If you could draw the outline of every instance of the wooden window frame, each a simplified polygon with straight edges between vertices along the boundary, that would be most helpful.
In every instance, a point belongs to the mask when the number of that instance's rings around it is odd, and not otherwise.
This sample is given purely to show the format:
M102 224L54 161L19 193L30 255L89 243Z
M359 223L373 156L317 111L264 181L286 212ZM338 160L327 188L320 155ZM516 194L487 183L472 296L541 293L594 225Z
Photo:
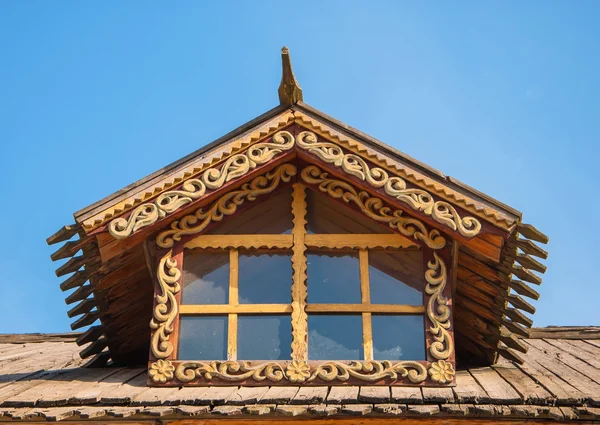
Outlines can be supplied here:
M298 182L293 184L292 205L293 229L290 235L211 235L202 234L211 218L218 217L220 206L231 207L223 202L232 198L231 194L222 195L207 211L185 216L156 236L156 287L151 332L151 346L149 364L149 384L162 386L203 385L354 385L364 384L449 386L454 384L455 366L451 290L455 278L453 262L457 244L414 217L404 216L400 210L390 216L391 209L383 204L368 202L366 191L352 199L358 190L345 181L328 178L314 165L303 169ZM423 306L370 304L368 251L374 249L402 249L419 247L423 254L425 287ZM237 304L238 257L240 249L292 250L292 304ZM307 304L307 249L316 250L330 249L358 251L361 288L361 304ZM307 346L307 313L334 311L361 313L363 322L363 345L365 361L309 361ZM181 305L181 281L185 252L190 249L229 250L230 265L229 305ZM243 313L290 314L292 326L291 360L287 361L246 361L237 359L237 317ZM426 343L426 361L373 361L371 318L373 312L392 314L423 314L425 319ZM306 234L306 192L307 188L326 194L335 200L341 200L371 218L389 225L394 234L344 235ZM219 314L228 315L228 359L207 361L177 361L179 322L180 315ZM285 179L276 177L285 175L284 167L295 167L290 164L284 164L262 178L273 182L261 181L260 196L272 192ZM256 188L251 181L235 194L241 202L226 210L229 216L245 200L254 201Z

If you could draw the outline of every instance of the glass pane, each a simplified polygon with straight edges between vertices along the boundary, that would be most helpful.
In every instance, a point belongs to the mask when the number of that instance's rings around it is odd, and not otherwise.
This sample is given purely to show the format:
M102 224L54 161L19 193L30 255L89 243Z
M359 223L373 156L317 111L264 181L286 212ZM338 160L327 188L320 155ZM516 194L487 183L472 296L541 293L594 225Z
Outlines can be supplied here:
M232 216L223 217L223 221L213 227L209 228L206 234L290 234L293 226L292 221L291 205L292 203L291 188L287 187L276 193L252 202L245 202L243 206L247 206L248 209Z
M182 300L182 304L228 304L229 282L229 253L207 253L195 251L185 251L184 258Z
M321 234L325 233L332 234L355 234L392 233L392 230L367 217L363 214L323 194L318 193L313 190L307 190L307 229L308 233Z
M216 316L190 317L181 317L180 323L178 359L183 360L225 360L227 357L227 316Z
M364 357L364 352L362 344L362 315L308 315L308 356L310 360L362 360Z
M369 251L368 255L369 259L370 294L371 304L400 304L423 305L424 277L424 271L422 261L422 252L414 250L388 252L378 251Z
M308 296L308 303L323 303L328 304L333 303L337 304L348 303L356 304L361 303L360 280L359 262L356 254L348 253L318 253L318 254L307 254Z
M239 258L239 300L240 304L256 303L259 304L287 304L291 303L291 289L293 272L291 262L291 255L287 254L257 254L253 255L240 253Z
M292 339L291 320L290 316L282 315L261 315L259 316L238 316L238 359L247 360L289 360L291 357L291 345Z
M372 315L372 326L374 357L375 360L426 360L425 345L425 328L423 316L376 315Z

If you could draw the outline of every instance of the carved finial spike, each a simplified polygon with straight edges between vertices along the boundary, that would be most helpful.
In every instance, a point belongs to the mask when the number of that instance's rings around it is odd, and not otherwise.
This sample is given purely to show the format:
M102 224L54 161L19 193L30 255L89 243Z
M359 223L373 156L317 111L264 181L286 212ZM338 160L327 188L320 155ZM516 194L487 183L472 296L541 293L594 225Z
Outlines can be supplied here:
M278 90L280 103L282 105L291 105L303 100L302 90L297 82L293 72L288 48L284 46L281 51L282 59L282 79Z

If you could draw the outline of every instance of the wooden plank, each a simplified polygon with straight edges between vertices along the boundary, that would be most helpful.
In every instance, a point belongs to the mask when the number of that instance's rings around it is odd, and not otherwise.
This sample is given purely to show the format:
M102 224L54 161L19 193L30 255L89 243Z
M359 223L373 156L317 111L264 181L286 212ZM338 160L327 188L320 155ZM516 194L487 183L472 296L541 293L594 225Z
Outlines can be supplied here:
M370 305L370 293L369 270L369 264L368 253L366 249L359 249L359 267L360 279L361 301L362 305ZM362 338L364 354L364 359L368 361L373 360L373 341L372 330L371 313L366 313L362 312Z
M310 387L306 386L300 388L294 397L290 402L290 404L318 404L322 403L326 399L328 391L328 387L324 386L318 386Z
M197 400L197 404L203 404L220 405L224 404L229 397L238 390L238 386L223 386L219 387L211 386L213 387L208 387L206 391L202 393Z
M56 232L52 235L46 239L47 244L50 245L66 241L70 239L77 234L80 228L79 224L72 224L70 225L66 225L62 227Z
M229 286L229 305L238 305L239 301L238 293L239 291L238 285L239 275L239 251L236 249L230 249L229 254L229 273L230 277ZM238 315L234 313L230 313L228 316L228 327L227 350L228 360L237 360L237 345Z
M290 386L272 386L263 396L260 403L271 404L271 403L278 404L286 404L290 402L295 396L299 390L300 387Z
M329 404L344 404L357 403L358 399L359 391L360 387L356 386L332 386L327 396L326 402Z
M313 248L342 249L369 249L384 248L407 249L417 249L420 247L409 239L402 235L398 234L307 234L305 237L305 242L308 247Z
M265 387L241 387L235 392L227 399L227 404L236 405L240 405L255 404L259 402L262 398L268 391L270 387L263 386Z
M405 403L414 404L423 404L422 395L421 391L419 387L402 387L393 386L391 389L391 401L394 403L398 403L407 404Z
M104 396L108 396L119 389L123 384L136 377L143 376L144 381L146 378L146 368L128 368L124 369L117 369L115 373L102 380L73 388L69 400L69 404L81 405L86 404L92 404L100 402Z
M552 370L556 370L560 377L573 385L577 387L574 383L581 385L580 390L594 391L600 401L600 370L570 353L543 340L536 339L527 341L527 344L545 354L546 358L552 358ZM562 365L568 366L564 369Z
M513 365L507 363L507 364L491 366L493 369L508 382L512 385L512 386L521 396L526 404L538 404L543 405L550 404L554 401L554 397L544 387L540 385L520 369Z
M292 359L298 361L303 361L308 358L307 346L306 342L308 337L308 324L306 308L307 292L307 264L305 239L306 235L306 216L307 212L306 195L306 187L298 183L293 184L292 203L293 226L292 233L294 242L292 260L293 277L291 294L292 298L291 324L292 326Z
M451 387L421 387L422 395L424 403L452 403L454 400L454 394Z
M390 402L391 398L390 387L386 386L361 386L358 398L358 402L375 403L386 403Z
M292 313L292 307L288 304L240 304L236 305L228 304L218 304L190 305L185 304L180 306L180 314L184 315L213 314L225 314L229 313L242 314L256 314L260 313L279 314Z
M348 312L353 313L385 313L408 314L412 315L425 313L425 307L421 305L416 306L412 305L386 304L371 304L367 305L363 304L310 304L306 306L306 312L311 313L337 312L344 313Z
M549 339L543 341L553 346L560 350L573 356L594 368L598 369L598 371L589 377L598 382L594 377L600 374L600 350L594 349L592 345L584 343L584 341Z
M583 340L600 339L600 326L586 326L582 327L572 326L561 326L559 327L533 328L532 327L530 339L564 339Z
M488 367L483 368L473 368L468 370L482 388L483 388L490 398L490 403L495 404L514 404L521 403L523 400L519 393L493 369Z
M293 235L289 234L284 234L280 235L274 234L261 234L259 238L255 234L239 235L221 235L206 234L195 237L183 245L187 249L228 249L234 247L238 248L253 249L263 248L272 249L290 249L293 245Z
M132 406L160 406L165 404L165 399L169 397L173 393L177 393L180 389L177 387L147 387L133 397L130 404Z
M457 402L462 403L489 403L490 399L489 395L486 392L478 383L468 371L464 370L459 370L456 374L456 386L452 388Z

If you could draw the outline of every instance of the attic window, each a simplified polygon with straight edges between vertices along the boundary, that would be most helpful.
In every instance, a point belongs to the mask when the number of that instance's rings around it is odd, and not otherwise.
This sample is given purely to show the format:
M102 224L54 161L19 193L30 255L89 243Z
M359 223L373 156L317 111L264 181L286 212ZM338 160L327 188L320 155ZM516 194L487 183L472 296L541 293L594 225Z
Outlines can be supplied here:
M350 384L360 382L372 384L448 384L452 382L454 363L452 352L448 347L446 357L432 355L431 344L441 348L453 344L451 333L439 329L437 341L427 329L432 325L432 315L447 315L451 311L444 307L428 314L426 306L432 295L444 298L441 293L433 293L426 280L427 271L439 275L439 265L430 264L432 251L323 194L297 182L292 188L285 188L247 210L226 219L198 234L183 238L161 257L158 267L150 364L150 383L170 385L217 385L221 383L250 383L254 385L325 384ZM452 319L448 317L436 317L449 329ZM174 314L167 312L170 296L177 310ZM440 367L443 373L433 376Z

